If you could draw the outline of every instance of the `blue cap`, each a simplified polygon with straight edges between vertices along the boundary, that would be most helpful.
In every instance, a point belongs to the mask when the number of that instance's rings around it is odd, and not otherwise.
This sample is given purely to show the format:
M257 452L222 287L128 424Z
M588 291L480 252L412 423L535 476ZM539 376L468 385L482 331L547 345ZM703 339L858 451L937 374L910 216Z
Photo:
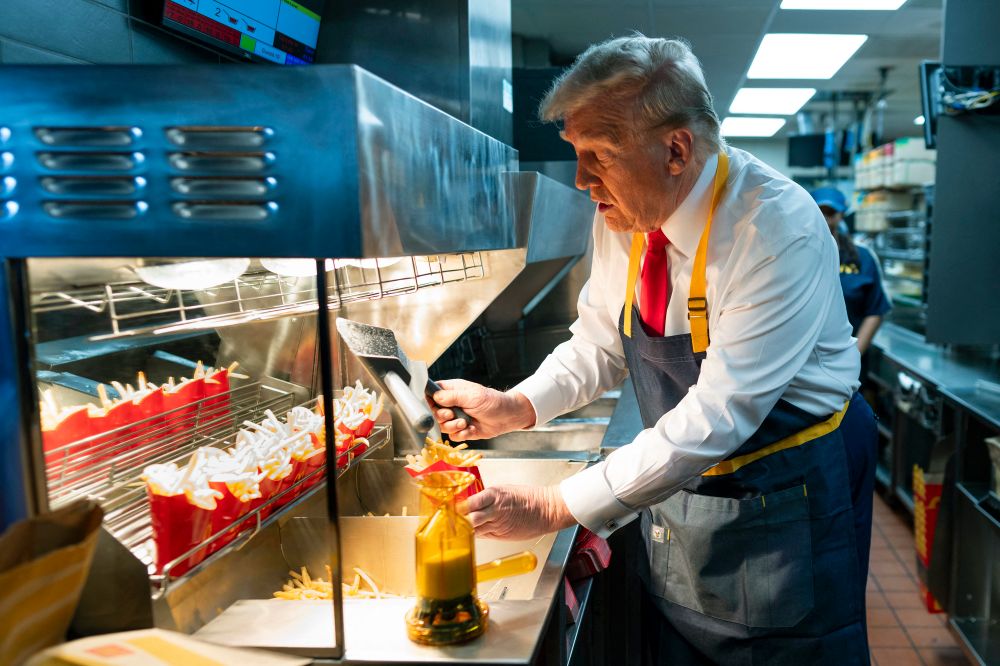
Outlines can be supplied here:
M822 187L812 191L812 196L818 206L827 206L839 212L845 212L847 208L847 203L845 195L837 189L832 187Z

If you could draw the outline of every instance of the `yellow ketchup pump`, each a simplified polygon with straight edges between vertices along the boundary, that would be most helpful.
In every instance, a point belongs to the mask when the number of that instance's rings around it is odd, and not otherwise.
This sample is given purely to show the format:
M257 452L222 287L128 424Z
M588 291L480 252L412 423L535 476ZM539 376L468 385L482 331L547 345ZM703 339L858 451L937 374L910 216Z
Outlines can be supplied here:
M476 582L533 571L537 563L535 555L528 551L489 562L475 568L475 543L473 526L457 509L457 496L476 479L471 473L459 471L428 472L415 479L421 490L421 520L416 536L416 575L417 603L406 616L408 638L415 642L428 645L443 645L471 640L484 632L488 623L488 606L476 597Z

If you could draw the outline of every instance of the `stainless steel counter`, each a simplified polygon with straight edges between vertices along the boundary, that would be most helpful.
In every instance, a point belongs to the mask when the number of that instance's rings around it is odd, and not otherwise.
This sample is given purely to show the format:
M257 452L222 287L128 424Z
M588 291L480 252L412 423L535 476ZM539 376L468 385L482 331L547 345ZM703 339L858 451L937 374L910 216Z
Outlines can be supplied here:
M977 387L972 388L946 389L942 390L942 394L948 399L962 408L977 415L995 427L1000 429L1000 395Z
M1000 369L996 362L988 363L979 358L972 357L925 341L921 336L909 330L891 323L886 323L880 328L873 341L873 346L878 348L890 359L900 365L904 366L923 379L935 385L941 390L974 387L977 380L983 380L1000 383Z
M935 385L940 392L957 404L1000 427L1000 396L983 385L1000 385L1000 365L995 361L990 361L926 342L920 335L888 322L877 332L872 344L890 360L923 380Z
M345 600L345 658L341 661L314 659L316 664L434 663L530 664L542 645L541 638L554 604L560 601L564 569L577 531L575 527L559 531L549 559L545 562L533 599L490 601L489 628L481 638L464 644L440 647L420 646L408 640L403 619L415 601L411 598L372 600ZM197 634L197 638L221 644L234 644L234 634L242 646L285 642L287 651L300 654L315 654L315 645L332 645L334 638L330 603L326 601L307 601L287 602L272 599L241 602L229 612L224 622L212 622Z

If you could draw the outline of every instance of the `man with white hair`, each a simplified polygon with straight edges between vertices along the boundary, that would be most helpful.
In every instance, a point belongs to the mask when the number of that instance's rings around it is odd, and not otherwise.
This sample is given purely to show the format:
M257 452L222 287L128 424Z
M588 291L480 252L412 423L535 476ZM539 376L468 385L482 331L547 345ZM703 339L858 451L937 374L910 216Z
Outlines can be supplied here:
M506 393L454 379L435 395L443 430L457 440L492 437L511 430L530 428L585 404L631 375L645 430L601 462L551 488L491 487L469 499L466 510L479 535L523 539L577 523L605 536L639 516L649 561L644 577L654 630L647 635L647 655L653 663L833 664L868 663L864 595L870 539L876 429L872 411L857 394L859 361L839 284L837 248L809 194L747 153L724 145L700 65L685 42L634 35L591 46L553 86L540 107L543 120L564 122L563 137L574 146L578 160L576 184L597 202L592 275L580 295L572 339L557 347L533 375ZM472 420L455 419L450 406L461 406Z

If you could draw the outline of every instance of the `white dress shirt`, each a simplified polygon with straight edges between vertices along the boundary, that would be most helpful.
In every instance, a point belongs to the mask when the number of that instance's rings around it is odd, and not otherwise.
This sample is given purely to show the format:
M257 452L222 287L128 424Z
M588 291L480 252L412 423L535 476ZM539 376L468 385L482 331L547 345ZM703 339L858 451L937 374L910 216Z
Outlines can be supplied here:
M838 412L859 385L860 356L851 333L840 283L838 248L819 209L806 191L744 151L727 147L731 170L711 228L706 270L710 344L698 380L676 407L603 461L561 482L562 497L578 522L603 537L635 518L638 510L666 499L692 478L731 454L756 431L780 397L818 418ZM623 380L628 371L617 327L625 297L631 234L611 232L598 212L594 222L594 252L591 276L578 298L578 320L571 326L572 338L555 349L534 374L516 387L533 404L538 425L591 401ZM690 333L686 307L694 256L706 220L718 157L710 158L690 193L661 228L671 243L667 246L672 290L665 321L665 336Z

